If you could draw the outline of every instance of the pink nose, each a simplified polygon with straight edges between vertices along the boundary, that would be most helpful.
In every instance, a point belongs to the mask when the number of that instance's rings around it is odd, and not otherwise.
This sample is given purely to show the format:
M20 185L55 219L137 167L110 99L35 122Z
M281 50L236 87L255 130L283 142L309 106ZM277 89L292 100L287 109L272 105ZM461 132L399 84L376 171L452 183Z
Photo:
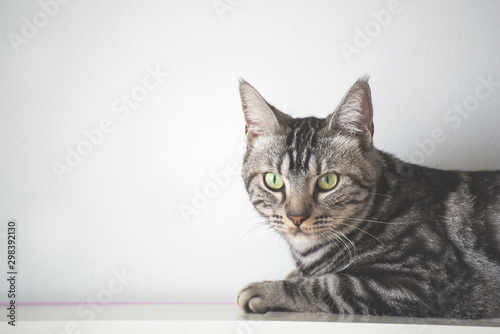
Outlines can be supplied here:
M298 227L306 220L310 217L308 216L290 216L288 215L287 217L294 222L292 223Z

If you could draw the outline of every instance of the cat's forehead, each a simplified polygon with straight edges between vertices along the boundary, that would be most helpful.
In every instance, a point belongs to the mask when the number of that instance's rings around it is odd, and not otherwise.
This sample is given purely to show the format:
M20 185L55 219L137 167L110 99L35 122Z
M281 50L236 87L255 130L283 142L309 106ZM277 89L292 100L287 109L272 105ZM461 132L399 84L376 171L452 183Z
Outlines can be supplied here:
M288 125L287 131L278 136L268 136L259 138L252 147L252 154L253 166L259 168L262 172L271 171L297 178L304 176L314 176L338 168L344 165L349 166L357 152L358 142L351 137L340 134L335 135L331 131L325 132L326 120L311 117L302 119L294 119Z
M313 117L308 117L310 118L295 119L289 124L289 128L285 138L284 146L286 150L285 158L287 163L289 172L303 172L309 169L312 162L311 160L315 158L319 143L324 135L322 131L326 125L325 119L320 119Z

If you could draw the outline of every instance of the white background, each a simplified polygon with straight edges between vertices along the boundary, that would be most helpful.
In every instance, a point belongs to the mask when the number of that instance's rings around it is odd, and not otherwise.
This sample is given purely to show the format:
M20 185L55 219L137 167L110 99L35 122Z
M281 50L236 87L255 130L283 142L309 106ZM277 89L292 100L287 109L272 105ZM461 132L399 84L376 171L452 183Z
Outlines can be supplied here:
M202 1L74 1L56 6L52 0L22 1L0 1L0 256L2 272L6 272L6 223L13 218L18 225L18 302L110 300L117 301L189 301L234 302L239 289L250 281L283 278L293 267L285 242L268 229L249 204L237 167L241 163L245 129L239 101L237 77L242 77L255 86L270 103L295 116L327 116L357 77L369 74L375 110L375 146L401 158L434 167L453 169L500 169L500 22L500 1L400 1L398 6L388 1L290 1L240 0ZM123 95L143 97L125 118ZM87 153L73 167L67 166L68 149ZM155 84L148 71L169 72L148 92L142 83ZM128 277L122 290L109 288L118 272ZM107 134L95 135L102 122L112 124ZM53 166L64 166L68 169L59 177ZM90 145L84 133L93 133L95 144ZM356 53L346 54L347 44L357 48ZM455 105L462 105L463 115L453 110ZM6 293L1 292L0 301L7 302ZM113 290L111 296L102 293L103 289Z

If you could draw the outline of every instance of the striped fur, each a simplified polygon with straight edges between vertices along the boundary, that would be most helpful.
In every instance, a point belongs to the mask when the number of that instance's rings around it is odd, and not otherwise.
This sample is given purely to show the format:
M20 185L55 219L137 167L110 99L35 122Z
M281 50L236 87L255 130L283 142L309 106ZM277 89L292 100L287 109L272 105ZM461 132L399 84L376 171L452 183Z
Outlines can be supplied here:
M500 172L461 172L437 170L405 163L375 148L372 143L373 128L370 91L366 80L359 80L348 92L334 113L325 118L292 118L270 105L247 83L242 80L240 88L247 127L247 147L242 172L246 188L255 207L288 242L297 269L284 280L253 283L243 289L238 298L239 305L247 312L292 311L427 317L476 318L500 317ZM338 173L338 184L330 191L320 191L315 182L326 172ZM277 192L264 185L264 175L271 172L282 176L285 186ZM309 216L299 227L287 216ZM261 121L258 116L272 121Z

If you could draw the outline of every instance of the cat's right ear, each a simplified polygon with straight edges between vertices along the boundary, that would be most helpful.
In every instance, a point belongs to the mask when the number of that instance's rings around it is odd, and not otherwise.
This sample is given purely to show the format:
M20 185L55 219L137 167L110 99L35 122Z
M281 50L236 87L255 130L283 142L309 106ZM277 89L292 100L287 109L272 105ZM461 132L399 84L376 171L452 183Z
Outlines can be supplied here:
M291 117L282 113L272 106L267 103L257 90L244 80L240 79L240 84L239 88L243 111L246 124L245 127L245 132L249 140L252 140L260 136L271 136L276 135L281 132L286 125L285 124L286 119Z

